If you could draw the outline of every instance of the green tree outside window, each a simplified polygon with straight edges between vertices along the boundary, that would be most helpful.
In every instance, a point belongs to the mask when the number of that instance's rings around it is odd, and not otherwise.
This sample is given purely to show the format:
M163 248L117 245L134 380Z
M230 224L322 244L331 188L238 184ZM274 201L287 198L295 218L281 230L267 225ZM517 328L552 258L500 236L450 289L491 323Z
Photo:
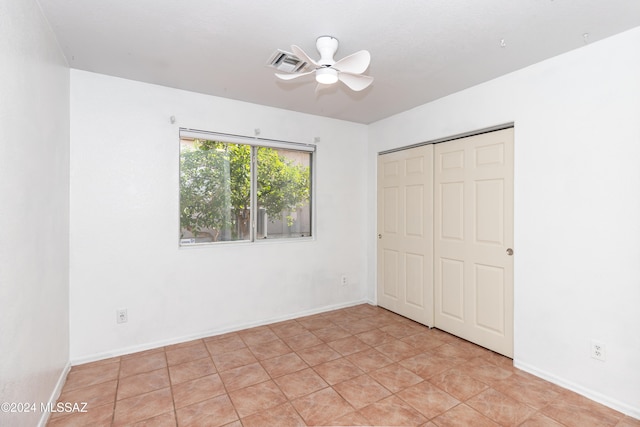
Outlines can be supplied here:
M249 240L252 221L257 220L251 217L251 191L252 185L251 166L252 156L256 155L256 187L257 211L266 216L270 224L281 223L288 231L296 225L297 211L303 208L309 209L311 192L310 169L310 153L266 147L253 147L249 145L199 139L187 140L183 138L181 142L180 165L180 216L181 238L188 236L196 238L204 236L209 241ZM259 231L259 237L267 236L266 230Z

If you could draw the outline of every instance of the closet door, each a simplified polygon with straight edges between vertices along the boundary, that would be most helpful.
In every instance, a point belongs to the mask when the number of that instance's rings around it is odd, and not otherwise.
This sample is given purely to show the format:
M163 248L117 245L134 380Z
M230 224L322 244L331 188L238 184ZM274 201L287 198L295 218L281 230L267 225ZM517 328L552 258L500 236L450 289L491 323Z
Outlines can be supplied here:
M433 326L433 145L432 144L378 156L378 190L377 300L379 305L425 325Z
M434 246L435 326L439 328L509 357L513 356L513 242L513 128L455 140L435 145Z

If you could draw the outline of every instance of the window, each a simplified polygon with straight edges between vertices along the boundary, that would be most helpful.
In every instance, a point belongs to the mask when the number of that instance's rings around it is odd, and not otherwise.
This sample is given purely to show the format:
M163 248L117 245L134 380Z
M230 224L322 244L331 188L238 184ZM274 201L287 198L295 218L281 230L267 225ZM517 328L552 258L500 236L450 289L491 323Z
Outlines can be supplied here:
M314 146L224 135L181 129L180 134L180 245L187 245L218 242L242 241L251 242L258 240L310 237L312 232L311 214L312 200L312 170Z

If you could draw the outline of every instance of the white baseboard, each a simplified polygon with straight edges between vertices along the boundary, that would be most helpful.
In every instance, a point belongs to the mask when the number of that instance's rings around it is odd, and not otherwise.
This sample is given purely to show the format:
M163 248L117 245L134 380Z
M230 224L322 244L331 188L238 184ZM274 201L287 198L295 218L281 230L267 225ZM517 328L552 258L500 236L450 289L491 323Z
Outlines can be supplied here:
M599 403L637 419L640 419L640 407L634 407L630 405L611 398L595 391L588 389L562 378L538 369L535 367L514 359L514 366L517 368L527 372L564 388L575 392L594 401Z
M54 407L60 395L66 380L68 374L71 368L71 363L68 361L61 373L48 401L48 407ZM50 417L50 413L45 411L46 412L42 412L41 417L38 423L38 427L45 427Z
M364 299L322 307L317 309L306 310L281 316L265 319L260 321L244 323L221 329L203 331L193 334L181 336L159 341L117 349L110 351L72 359L70 364L73 366L138 352L189 341L223 334L284 321L297 318L326 312L366 303L372 305L376 304Z

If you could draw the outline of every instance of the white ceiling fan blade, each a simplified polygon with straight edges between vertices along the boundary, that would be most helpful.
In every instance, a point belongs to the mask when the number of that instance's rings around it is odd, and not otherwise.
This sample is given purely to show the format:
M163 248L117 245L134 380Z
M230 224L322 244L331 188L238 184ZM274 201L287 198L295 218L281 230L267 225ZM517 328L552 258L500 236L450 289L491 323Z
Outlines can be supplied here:
M291 45L292 52L293 54L303 61L307 62L308 64L312 64L316 67L319 67L319 64L307 55L302 49L295 45Z
M358 75L340 72L338 75L339 80L349 87L351 90L358 91L364 90L366 88L373 82L374 78L370 76L362 75Z
M370 63L371 57L369 52L365 50L362 50L347 56L341 59L335 63L332 67L338 69L339 71L354 74L360 74L364 72L368 67Z
M302 73L295 73L287 74L279 73L275 73L276 77L283 80L292 80L296 78L311 74L315 72L315 69L311 71Z

